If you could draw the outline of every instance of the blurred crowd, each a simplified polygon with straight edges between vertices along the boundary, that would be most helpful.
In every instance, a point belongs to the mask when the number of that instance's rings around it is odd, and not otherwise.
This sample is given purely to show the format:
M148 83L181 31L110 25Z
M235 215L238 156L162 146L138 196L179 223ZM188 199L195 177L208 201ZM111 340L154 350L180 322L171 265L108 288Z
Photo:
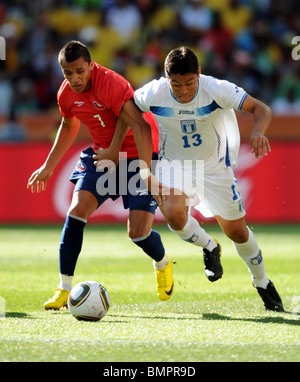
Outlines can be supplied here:
M89 48L93 59L102 65L110 68L125 76L135 88L154 78L159 78L163 73L164 59L169 50L180 45L187 45L197 53L202 73L230 80L243 87L250 94L268 103L273 109L273 113L288 114L300 114L300 62L292 58L292 38L300 34L300 2L295 0L95 0L0 0L0 35L6 39L6 60L0 61L0 115L9 116L13 108L15 115L50 110L56 107L56 93L63 78L57 60L57 55L62 46L71 39L77 39L85 43Z

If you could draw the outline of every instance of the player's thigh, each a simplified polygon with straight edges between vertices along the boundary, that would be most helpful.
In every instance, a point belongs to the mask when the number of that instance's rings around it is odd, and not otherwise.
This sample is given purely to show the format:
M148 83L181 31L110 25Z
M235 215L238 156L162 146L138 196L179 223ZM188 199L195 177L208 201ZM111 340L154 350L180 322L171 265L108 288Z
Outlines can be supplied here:
M127 225L128 230L128 234L131 239L138 238L142 237L146 235L151 231L153 223L154 216L153 213L147 211L141 210L130 210Z
M98 201L96 197L89 191L85 190L78 190L73 193L73 195L70 207L68 213L82 218L84 219L88 219L93 212L97 209L98 205Z
M215 216L215 217L225 234L233 241L237 243L245 243L247 240L248 242L249 234L245 218L243 217L239 219L233 220L227 220L223 218L220 216Z
M246 212L245 211L241 194L239 190L237 181L234 177L233 172L231 168L225 168L214 174L206 174L204 180L204 194L199 193L201 201L211 212L215 216L221 216L224 220L233 221L238 220L244 217Z

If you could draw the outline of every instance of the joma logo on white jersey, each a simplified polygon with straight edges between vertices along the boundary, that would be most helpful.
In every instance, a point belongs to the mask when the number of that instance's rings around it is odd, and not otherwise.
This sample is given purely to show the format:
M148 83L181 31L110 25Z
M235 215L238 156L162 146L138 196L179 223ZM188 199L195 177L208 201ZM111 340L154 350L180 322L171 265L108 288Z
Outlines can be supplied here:
M195 114L194 111L186 110L179 110L179 115L182 114L190 115L194 115Z

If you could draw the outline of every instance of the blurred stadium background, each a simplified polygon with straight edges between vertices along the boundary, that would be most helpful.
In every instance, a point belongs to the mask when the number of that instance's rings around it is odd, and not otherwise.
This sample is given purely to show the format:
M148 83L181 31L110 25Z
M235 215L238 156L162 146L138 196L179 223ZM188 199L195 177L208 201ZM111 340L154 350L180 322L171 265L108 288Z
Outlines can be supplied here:
M0 35L5 39L6 59L0 61L0 158L2 166L2 178L0 190L0 223L54 223L63 221L71 198L72 186L68 178L81 150L90 143L87 127L82 126L76 142L63 160L50 181L47 191L39 195L32 195L26 189L27 180L31 173L42 164L50 148L61 118L56 104L56 93L63 78L57 60L58 51L69 40L78 39L87 44L95 61L122 74L137 88L152 79L163 75L163 62L170 49L180 45L187 45L197 52L203 73L232 81L272 107L273 119L267 134L271 141L272 152L268 157L258 161L250 153L247 141L251 127L251 117L238 112L242 142L239 165L236 172L245 201L249 222L268 223L300 223L300 175L299 153L300 149L300 61L292 58L292 38L300 35L300 2L295 0L64 0L2 0L0 4ZM127 214L119 201L112 204L108 202L90 220L96 223L125 221ZM157 221L164 221L159 211L156 217Z

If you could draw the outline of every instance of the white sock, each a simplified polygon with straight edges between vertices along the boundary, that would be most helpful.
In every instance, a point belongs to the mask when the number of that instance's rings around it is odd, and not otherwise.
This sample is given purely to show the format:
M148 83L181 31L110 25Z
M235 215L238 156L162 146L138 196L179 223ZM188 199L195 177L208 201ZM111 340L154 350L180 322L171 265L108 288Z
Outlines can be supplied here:
M60 282L58 286L58 288L66 290L71 291L72 287L73 276L68 276L60 273L59 275L60 277Z
M186 224L182 230L174 230L168 225L170 230L176 233L181 239L189 242L197 246L208 249L211 252L217 245L214 239L201 227L196 219L189 214L188 219Z
M153 264L154 268L160 270L164 268L169 262L169 260L167 256L165 255L161 261L157 262L154 260L153 259Z
M259 247L255 237L252 231L247 226L249 233L249 237L247 242L241 244L239 243L233 243L238 253L243 260L245 262L252 277L253 284L257 287L260 287L266 289L267 285L269 281L265 273L264 263L261 251Z

